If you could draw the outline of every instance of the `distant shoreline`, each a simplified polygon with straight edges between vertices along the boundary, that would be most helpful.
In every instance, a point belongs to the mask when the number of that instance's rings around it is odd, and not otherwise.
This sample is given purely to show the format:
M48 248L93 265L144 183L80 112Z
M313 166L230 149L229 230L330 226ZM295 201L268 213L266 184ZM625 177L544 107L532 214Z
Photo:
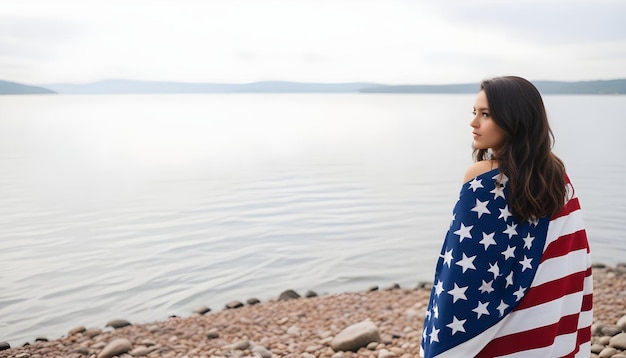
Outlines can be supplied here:
M142 81L119 79L82 84L63 83L34 86L0 80L0 94L141 94L189 94L212 93L373 93L380 94L384 93L454 94L464 94L477 93L478 83L445 84L441 85L390 85L362 82L336 83L311 83L280 81L268 81L238 84L226 83L198 83ZM533 81L542 94L576 94L615 95L626 94L626 79L566 82L562 81Z

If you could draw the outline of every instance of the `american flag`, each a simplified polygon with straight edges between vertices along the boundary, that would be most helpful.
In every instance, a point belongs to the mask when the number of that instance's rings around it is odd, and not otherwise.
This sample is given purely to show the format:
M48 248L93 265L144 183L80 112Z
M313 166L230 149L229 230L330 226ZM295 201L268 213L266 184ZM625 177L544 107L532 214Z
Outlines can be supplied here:
M568 194L563 209L552 217L520 222L513 217L507 204L508 180L497 168L475 178L462 186L459 198L454 208L452 222L446 236L437 265L422 336L421 353L422 357L589 357L592 315L592 280L589 247L578 200L567 177Z

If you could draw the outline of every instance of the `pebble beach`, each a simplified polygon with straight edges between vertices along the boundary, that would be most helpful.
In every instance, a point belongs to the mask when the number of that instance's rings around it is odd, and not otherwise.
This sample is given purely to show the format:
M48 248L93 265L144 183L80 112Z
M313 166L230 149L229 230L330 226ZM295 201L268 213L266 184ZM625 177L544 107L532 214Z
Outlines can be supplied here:
M18 347L11 347L5 342L0 342L0 357L31 358L49 357L92 358L131 357L193 357L210 358L233 357L259 357L342 358L363 357L378 358L399 357L403 358L418 357L422 323L430 291L430 284L419 284L415 287L371 287L364 291L318 296L315 292L300 293L288 290L272 301L259 302L253 298L244 303L235 301L217 309L201 307L187 317L171 317L163 321L147 323L133 323L117 317L99 327L95 322L68 328L68 334L62 337L33 337L33 341ZM610 267L596 263L593 268L594 282L594 319L590 357L611 358L626 358L626 263Z

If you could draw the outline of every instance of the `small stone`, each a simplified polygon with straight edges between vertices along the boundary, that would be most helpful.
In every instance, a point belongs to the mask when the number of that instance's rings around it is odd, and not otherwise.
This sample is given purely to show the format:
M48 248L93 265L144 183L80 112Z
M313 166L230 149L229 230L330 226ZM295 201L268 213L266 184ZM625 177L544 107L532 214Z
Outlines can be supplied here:
M238 301L234 300L236 301L232 301L226 304L225 307L227 309L234 309L239 308L244 306L242 302Z
M626 315L624 315L618 320L616 325L622 329L622 331L626 332Z
M595 344L591 345L590 351L593 353L600 353L605 347L604 345L600 344Z
M376 350L378 346L378 342L373 342L369 343L366 347L367 349L372 351Z
M154 340L150 339L145 339L141 341L141 344L147 347L155 346L156 344L156 342Z
M619 333L611 338L609 342L609 346L622 350L626 350L626 333Z
M91 328L93 329L89 329L84 332L84 335L90 338L96 337L102 333L102 330L97 328Z
M219 334L217 330L218 329L213 328L206 333L206 337L209 339L215 339L219 338Z
M11 348L9 343L7 342L0 342L0 351L5 350L7 350Z
M206 306L202 306L192 311L195 313L201 315L203 315L211 311L212 310L208 307Z
M132 324L128 321L123 319L116 319L108 322L105 326L106 327L111 327L115 329L117 329L131 325Z
M87 329L83 326L79 326L72 329L68 332L68 336L71 336L76 334L85 332L86 330Z
M279 300L288 300L300 298L300 295L296 292L295 291L290 289L291 290L287 290L281 293L278 299Z
M260 355L261 358L271 358L273 355L273 353L263 346L259 345L255 345L251 350L252 353L257 353L255 354Z
M37 337L36 339L35 337L35 342L47 342L49 341L48 338L44 337Z
M379 287L375 285L373 286L369 286L371 287L367 290L371 292L375 291L378 291Z
M118 338L108 343L104 348L97 356L97 358L111 358L118 355L132 351L132 346L131 342L127 339L123 338Z
M608 345L611 338L611 336L602 336L597 339L597 343L604 346Z
M599 358L609 358L611 357L615 354L619 352L617 349L610 347L605 347L599 354Z
M309 353L302 353L300 357L303 358L316 358L315 356Z
M32 356L28 353L24 352L24 353L17 354L17 355L13 357L15 358L29 358Z
M260 300L256 298L250 298L246 301L248 305L255 305L260 303Z
M402 287L397 283L392 284L389 288L388 286L387 290L394 290L399 289Z
M311 290L309 290L305 293L305 297L308 298L317 297L318 295L317 293Z
M591 326L592 335L595 336L601 335L602 333L602 329L604 326L603 324L595 323L594 322Z
M250 348L251 344L249 340L241 340L243 341L239 341L232 344L227 345L221 348L228 350L245 350Z
M331 348L336 351L356 351L360 348L367 346L371 342L380 342L380 334L378 329L374 323L370 320L366 320L347 327L336 336L335 336L331 342Z
M344 358L344 353L342 352L338 352L334 354L330 357L333 358Z
M616 325L607 325L602 328L602 334L605 335L610 336L614 336L621 332L622 331L621 328Z
M300 328L295 325L293 325L288 328L286 332L289 336L296 337L300 334Z
M71 353L75 353L87 356L89 356L91 352L90 351L87 347L77 347L71 351Z
M153 347L138 347L134 349L130 352L130 355L134 357L145 356L146 356L158 349L160 348L156 346L151 346Z
M378 354L378 358L391 358L396 357L396 354L387 350L388 349L381 349Z

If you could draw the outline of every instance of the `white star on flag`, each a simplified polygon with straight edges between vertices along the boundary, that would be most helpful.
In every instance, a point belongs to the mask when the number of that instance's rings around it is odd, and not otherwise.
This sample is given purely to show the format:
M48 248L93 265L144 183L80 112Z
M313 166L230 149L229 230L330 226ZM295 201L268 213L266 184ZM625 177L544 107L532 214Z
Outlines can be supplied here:
M524 248L531 249L532 245L532 243L535 238L530 235L530 233L529 232L525 238L523 238L524 242Z
M494 291L494 289L492 286L493 281L494 280L487 282L484 280L482 280L482 283L479 289L481 292L482 293L490 293Z
M474 178L469 184L470 188L475 192L477 189L482 188L483 188L482 181L482 179L477 180L477 178Z
M438 281L436 285L434 286L436 295L439 296L444 290L443 286L443 282L442 281Z
M466 227L462 222L461 224L460 229L454 232L454 234L459 235L459 241L462 242L464 238L471 238L471 236L470 232L473 227L473 225L468 226Z
M514 223L510 225L507 224L507 229L502 232L509 235L509 239L511 239L513 236L518 234L516 230L517 226L518 225Z
M484 214L489 214L491 213L487 207L489 203L489 201L484 201L484 202L477 199L476 200L476 205L470 210L478 213L478 218L479 218Z
M429 336L431 342L439 342L438 336L440 329L433 329Z
M466 270L471 269L475 270L476 269L473 263L473 262L476 257L476 255L469 257L467 257L464 252L462 255L463 256L462 260L457 261L456 264L460 266L464 269L461 271L465 274Z
M503 315L505 310L510 306L506 304L505 304L503 300L501 300L501 302L497 309L500 313L500 317L501 316Z
M494 275L494 279L501 275L500 274L499 267L497 262L493 263L495 264L489 264L489 268L487 271L492 273Z
M497 186L492 190L489 192L492 193L494 195L493 200L495 200L499 197L505 198L504 192L501 187Z
M484 245L485 251L487 250L490 245L495 245L497 244L495 240L494 239L495 232L488 234L483 232L483 238L479 243Z
M502 252L502 256L503 255L505 260L515 257L514 252L515 251L515 247L512 247L509 245L506 250Z
M451 250L445 252L445 254L439 256L444 259L444 265L447 264L449 268L453 258L452 251L453 253L453 249L449 249Z
M455 282L454 284L454 288L447 293L453 296L453 303L460 299L464 300L468 300L465 294L466 289L467 291L468 286L464 287L459 287Z
M463 326L467 320L466 319L460 320L459 320L454 316L453 315L453 320L450 324L446 325L448 327L452 329L452 335L453 335L458 332L465 332L465 328Z
M502 218L505 222L509 219L508 218L512 216L511 211L510 213L509 209L507 204L504 209L499 209L500 213L498 219Z
M488 307L489 301L488 301L484 303L479 301L477 307L472 310L473 312L477 313L477 319L479 319L483 314L486 315L490 315L490 314L487 308Z
M506 278L506 283L505 288L509 286L514 284L513 277L513 272L510 272L508 276Z
M524 254L524 259L521 261L518 262L522 265L522 272L523 272L527 269L532 269L532 265L531 263L532 259L525 256Z

